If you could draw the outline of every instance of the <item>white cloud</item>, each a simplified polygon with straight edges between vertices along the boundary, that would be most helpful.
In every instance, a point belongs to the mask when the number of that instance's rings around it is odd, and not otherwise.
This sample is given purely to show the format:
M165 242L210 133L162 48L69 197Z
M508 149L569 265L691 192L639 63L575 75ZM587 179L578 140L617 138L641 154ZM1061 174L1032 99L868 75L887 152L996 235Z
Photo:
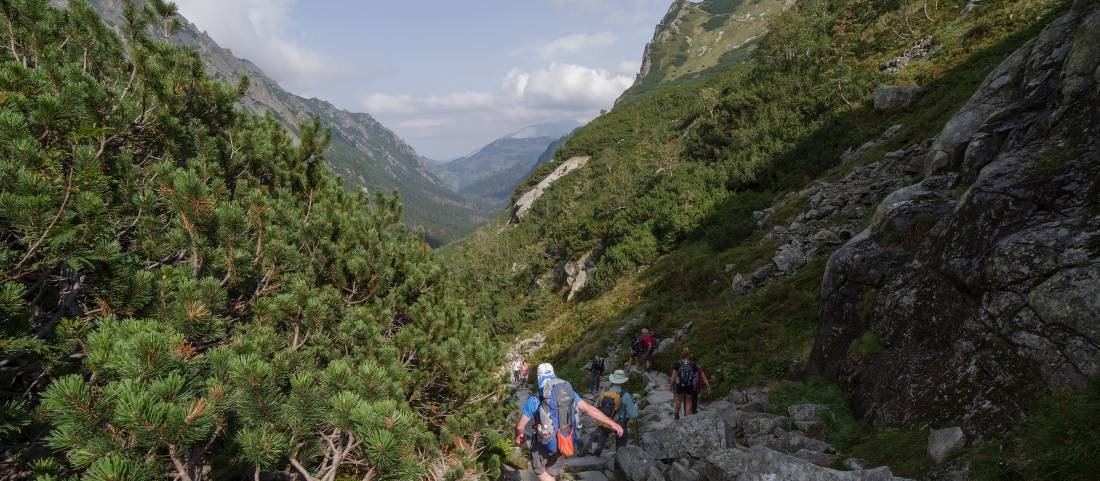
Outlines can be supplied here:
M634 79L631 75L615 74L603 69L563 63L553 63L547 68L528 72L513 68L502 81L503 88L516 100L528 106L563 109L576 111L608 107L621 93L632 85Z
M492 94L480 92L461 92L440 96L435 96L425 99L424 104L429 107L452 110L461 110L479 108L490 107L495 103L496 99Z
M450 119L444 118L415 118L397 123L398 127L413 129L434 129L451 125L452 123Z
M407 95L393 95L378 93L366 95L361 102L368 113L377 114L414 114L426 111L454 111L478 109L492 107L496 101L495 96L489 93L479 92L461 92L438 96L418 98Z
M376 93L367 95L363 100L363 106L369 113L376 114L411 114L417 111L416 100L407 95L392 95Z
M616 72L622 75L636 76L639 71L641 67L641 61L624 61L619 63L617 67Z
M592 34L582 33L572 34L557 38L540 46L536 50L541 57L548 59L557 59L563 56L583 51L587 49L611 45L615 43L617 38L612 32L601 32Z
M292 35L293 30L291 10L297 0L175 0L182 15L213 37L218 44L231 49L236 56L251 60L287 88L308 95L318 79L332 77L343 73L339 67L340 63L327 58L322 54L301 45Z

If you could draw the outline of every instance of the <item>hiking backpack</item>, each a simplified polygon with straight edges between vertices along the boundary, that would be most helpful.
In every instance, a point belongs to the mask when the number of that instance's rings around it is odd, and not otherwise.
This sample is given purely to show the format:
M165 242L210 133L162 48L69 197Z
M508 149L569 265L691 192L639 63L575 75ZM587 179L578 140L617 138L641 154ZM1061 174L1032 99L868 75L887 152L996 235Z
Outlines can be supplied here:
M642 339L638 336L634 336L631 346L632 352L636 354L641 352L642 348Z
M615 419L615 415L620 411L622 404L622 399L619 393L612 390L607 390L600 394L597 399L596 403L600 410L610 419Z
M689 361L681 361L677 368L677 385L682 389L687 389L695 386L696 376L696 367L694 363Z
M576 437L576 426L578 422L578 413L572 386L565 380L554 378L546 381L539 393L540 406L538 412L539 416L538 425L539 438L550 453L559 453L567 457L571 456L575 453Z
M592 370L599 371L603 372L604 368L605 363L603 358L597 358L592 361Z

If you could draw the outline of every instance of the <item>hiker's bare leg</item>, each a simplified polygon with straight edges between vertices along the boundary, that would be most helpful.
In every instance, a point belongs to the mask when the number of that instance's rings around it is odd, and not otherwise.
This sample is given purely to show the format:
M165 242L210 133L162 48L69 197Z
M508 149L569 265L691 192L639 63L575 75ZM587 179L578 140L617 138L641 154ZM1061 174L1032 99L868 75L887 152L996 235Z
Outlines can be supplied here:
M693 412L692 408L693 408L692 398L690 394L684 394L684 410L685 416L691 415Z
M674 417L675 419L679 419L679 414L681 403L681 395L677 394L674 399Z

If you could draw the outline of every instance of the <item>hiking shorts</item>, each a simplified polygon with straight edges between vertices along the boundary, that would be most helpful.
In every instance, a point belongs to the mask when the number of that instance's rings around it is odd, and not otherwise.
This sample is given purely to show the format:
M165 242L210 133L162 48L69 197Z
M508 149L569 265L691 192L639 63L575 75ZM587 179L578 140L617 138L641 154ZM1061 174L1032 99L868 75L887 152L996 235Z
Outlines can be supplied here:
M566 464L565 457L559 453L551 454L545 446L536 439L532 442L531 455L531 468L537 474L541 474L545 472L555 477L560 476Z
M694 386L690 386L682 387L676 384L675 388L676 394L685 395L696 395L696 390Z

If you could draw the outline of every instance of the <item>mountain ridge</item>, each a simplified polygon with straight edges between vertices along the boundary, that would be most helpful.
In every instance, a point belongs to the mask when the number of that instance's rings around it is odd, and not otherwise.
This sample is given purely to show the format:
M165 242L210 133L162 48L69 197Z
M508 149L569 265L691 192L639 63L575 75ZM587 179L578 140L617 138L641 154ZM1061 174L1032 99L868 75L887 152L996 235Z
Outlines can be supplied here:
M171 38L172 43L197 50L211 77L234 84L242 75L249 77L251 85L239 104L246 110L261 115L270 110L284 127L294 134L298 133L299 123L312 117L320 118L323 126L333 129L333 142L325 156L331 169L344 179L346 188L372 190L379 188L385 191L398 190L405 205L403 220L412 227L422 227L431 244L439 245L459 237L488 219L490 214L480 206L450 192L429 170L412 147L368 113L343 110L323 99L303 97L285 90L252 61L234 55L232 50L221 46L204 31L179 14L181 26ZM90 4L96 9L107 24L117 28L122 19L123 0L90 0ZM54 5L63 6L68 2L64 0L54 0Z
M434 161L426 162L427 168L452 191L472 201L485 201L499 210L512 195L517 185L553 155L553 148L572 131L581 126L576 121L562 121L541 123L528 126L496 139L468 155L444 162Z

